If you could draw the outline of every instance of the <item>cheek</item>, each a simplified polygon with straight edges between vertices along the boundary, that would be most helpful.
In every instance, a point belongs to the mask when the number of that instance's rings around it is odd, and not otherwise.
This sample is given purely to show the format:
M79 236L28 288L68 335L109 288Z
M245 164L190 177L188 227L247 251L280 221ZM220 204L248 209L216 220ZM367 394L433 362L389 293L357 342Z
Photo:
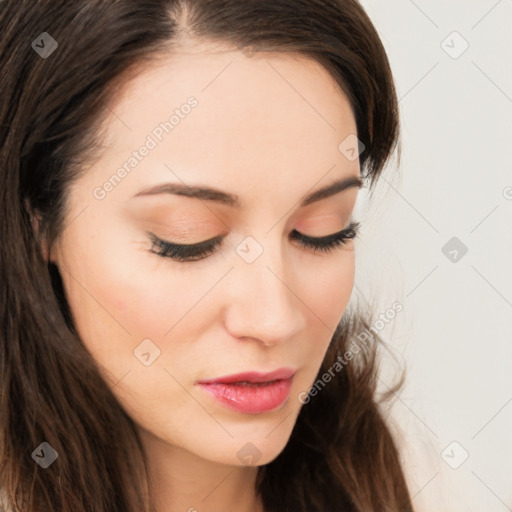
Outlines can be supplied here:
M163 338L181 318L188 314L195 315L192 306L199 299L201 291L205 290L204 279L200 280L193 272L180 274L169 266L168 272L164 271L166 262L162 261L161 269L152 271L146 262L146 271L142 270L128 279L124 273L110 274L108 283L101 283L100 294L108 306L132 334L139 336L143 335L147 337Z
M102 304L111 315L104 318L105 322L112 326L116 323L121 325L129 335L129 346L136 344L139 338L150 338L163 336L167 330L171 328L175 310L179 309L180 297L175 290L184 289L178 278L174 283L167 280L168 286L163 288L160 275L160 283L157 277L159 275L141 271L136 274L127 275L128 267L124 268L119 262L111 268L104 267L102 272L105 277L96 281L95 291ZM102 266L106 263L104 259Z
M327 349L329 342L349 303L354 286L355 266L355 258L354 251L343 251L339 257L325 258L323 264L311 264L311 267L304 265L301 274L300 280L301 286L297 293L298 299L304 303L304 313L308 319L309 339L321 340L321 343L315 343L308 348L323 355Z
M195 353L188 342L202 326L193 308L205 286L204 281L198 282L193 273L186 274L173 271L169 265L167 270L164 259L157 270L152 267L153 258L146 255L140 256L136 250L128 257L129 251L115 251L114 247L99 254L91 250L87 263L81 259L81 265L74 268L76 278L83 286L78 285L73 278L68 281L71 293L70 302L79 335L101 370L104 378L123 405L133 416L153 418L161 412L160 401L171 403L176 407L184 406L191 400L165 370L169 369L173 376L178 368L185 375L194 373L192 362L197 361L200 354Z
M97 270L95 282L90 281L91 291L101 306L93 300L88 301L93 312L84 318L84 340L95 358L117 379L130 372L116 388L119 392L125 386L133 386L133 396L139 396L141 403L143 390L162 389L163 385L168 386L171 378L164 368L174 374L177 369L185 375L194 373L194 368L190 368L200 355L196 353L197 347L191 341L201 338L205 330L213 323L216 305L212 301L200 299L207 294L212 276L203 273L190 271L184 272L171 262L143 252L127 250L123 257L112 252L95 262Z
M309 275L307 286L307 292L303 293L301 298L309 305L313 300L312 306L316 307L315 311L323 312L321 318L325 321L334 319L334 322L338 322L350 299L354 284L355 268L355 255L353 251L346 251L338 258L333 258L332 260L326 261L325 265L317 265L314 272ZM332 326L332 321L327 325Z
M133 349L145 338L160 333L171 320L164 314L167 305L167 313L173 309L173 295L169 293L165 299L154 281L153 273L143 270L149 267L146 254L141 250L122 242L115 230L96 231L96 236L85 242L79 237L88 232L86 226L75 233L69 235L69 242L64 247L61 272L68 300L80 337L95 359L115 375L133 362Z
M350 300L353 289L355 270L355 260L353 251L344 252L335 262L327 264L321 268L309 285L309 296L313 302L311 308L321 320L319 323L316 317L311 320L320 328L317 339L325 340L318 348L317 346L320 359L316 362L319 366L325 354L337 326L341 320Z

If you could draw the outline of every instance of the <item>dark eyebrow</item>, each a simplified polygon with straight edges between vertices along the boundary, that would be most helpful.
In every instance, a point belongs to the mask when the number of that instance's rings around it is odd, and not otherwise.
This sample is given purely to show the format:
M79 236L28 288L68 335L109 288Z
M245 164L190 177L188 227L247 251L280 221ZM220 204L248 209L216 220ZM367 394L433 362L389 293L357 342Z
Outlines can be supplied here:
M160 194L164 193L218 202L236 208L240 208L241 204L237 195L224 192L220 190L205 186L199 185L189 185L181 183L164 183L138 192L134 197ZM362 180L354 175L337 181L305 196L300 203L300 208L310 204L332 196L340 192L353 187L360 188L363 184Z

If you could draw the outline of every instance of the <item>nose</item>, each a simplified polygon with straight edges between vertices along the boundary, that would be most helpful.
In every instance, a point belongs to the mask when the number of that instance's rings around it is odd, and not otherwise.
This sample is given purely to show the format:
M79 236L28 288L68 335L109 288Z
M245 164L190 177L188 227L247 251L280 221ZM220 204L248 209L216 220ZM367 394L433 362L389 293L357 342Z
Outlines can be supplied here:
M294 338L297 333L304 329L306 322L304 311L307 303L298 281L292 270L286 268L281 257L271 257L270 252L267 247L261 256L251 263L239 260L229 277L231 290L230 302L226 316L226 327L232 336L239 338L252 338L258 340L267 346L272 346Z

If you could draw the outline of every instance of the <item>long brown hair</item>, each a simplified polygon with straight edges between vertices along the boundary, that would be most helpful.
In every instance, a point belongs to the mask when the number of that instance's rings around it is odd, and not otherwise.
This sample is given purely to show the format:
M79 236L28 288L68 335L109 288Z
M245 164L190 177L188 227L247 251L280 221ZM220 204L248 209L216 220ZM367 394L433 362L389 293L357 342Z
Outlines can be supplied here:
M101 148L100 126L108 105L122 85L139 71L143 63L170 52L181 31L200 40L222 42L244 50L290 51L317 59L332 75L349 99L357 122L357 136L366 147L360 156L362 174L372 189L399 140L398 104L388 59L374 26L357 0L0 0L0 231L1 328L0 341L0 484L7 506L15 511L119 512L152 510L144 450L133 422L120 405L74 328L58 270L42 256L41 241L50 245L65 227L67 190L75 177ZM412 506L396 445L376 397L377 349L382 340L376 332L360 347L359 353L316 395L304 402L288 444L274 461L258 469L257 487L267 512L412 511ZM334 334L318 377L329 371L360 333L370 331L370 311L347 311ZM45 470L34 462L33 452L45 441L59 454L55 462ZM59 44L50 55L43 56L33 46L45 31Z

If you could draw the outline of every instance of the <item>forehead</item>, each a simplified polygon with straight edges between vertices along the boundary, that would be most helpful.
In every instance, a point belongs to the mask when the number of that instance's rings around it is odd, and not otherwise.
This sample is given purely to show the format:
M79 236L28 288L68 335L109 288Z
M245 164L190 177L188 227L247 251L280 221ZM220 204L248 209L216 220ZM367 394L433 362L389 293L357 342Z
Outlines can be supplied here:
M199 181L215 183L219 188L249 190L253 187L290 187L291 179L294 187L311 188L328 172L328 181L346 176L359 174L358 161L348 161L338 150L339 143L349 135L357 132L351 105L331 75L316 61L295 53L256 53L250 59L240 51L218 47L185 46L144 65L135 77L120 86L109 107L110 112L103 127L105 152L100 165L93 168L88 178L96 185L104 182L151 138L154 146L130 173L130 179L115 191L117 196L126 198L144 186L158 183L165 179L190 183ZM185 107L192 99L196 102L193 108Z

